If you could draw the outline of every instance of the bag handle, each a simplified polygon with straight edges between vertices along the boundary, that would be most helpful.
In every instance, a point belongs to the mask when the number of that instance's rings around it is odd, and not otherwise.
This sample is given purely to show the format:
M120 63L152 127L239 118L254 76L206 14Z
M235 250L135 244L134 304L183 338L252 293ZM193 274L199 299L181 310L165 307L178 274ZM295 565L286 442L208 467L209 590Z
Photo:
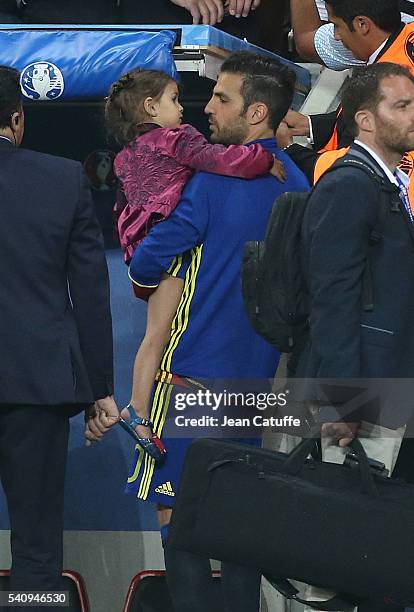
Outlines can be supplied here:
M299 592L290 581L284 578L276 577L263 573L264 576L272 586L286 598L314 608L318 610L330 611L347 610L353 610L362 600L342 594L338 594L326 601L318 601L306 600L300 597L299 596Z
M351 441L350 445L358 459L358 463L363 493L375 497L379 496L378 490L376 486L370 469L367 455L360 441L356 438ZM282 471L288 474L295 475L300 471L308 456L311 452L316 440L320 436L314 432L313 437L304 440L290 452L283 464Z

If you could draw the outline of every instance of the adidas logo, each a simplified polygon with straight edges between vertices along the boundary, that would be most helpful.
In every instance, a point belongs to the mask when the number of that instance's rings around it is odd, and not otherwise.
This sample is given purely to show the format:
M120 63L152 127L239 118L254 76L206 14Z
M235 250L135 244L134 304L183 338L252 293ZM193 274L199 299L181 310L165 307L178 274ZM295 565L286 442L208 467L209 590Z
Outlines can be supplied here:
M155 492L162 494L164 494L170 496L175 496L170 480L160 486L155 488Z

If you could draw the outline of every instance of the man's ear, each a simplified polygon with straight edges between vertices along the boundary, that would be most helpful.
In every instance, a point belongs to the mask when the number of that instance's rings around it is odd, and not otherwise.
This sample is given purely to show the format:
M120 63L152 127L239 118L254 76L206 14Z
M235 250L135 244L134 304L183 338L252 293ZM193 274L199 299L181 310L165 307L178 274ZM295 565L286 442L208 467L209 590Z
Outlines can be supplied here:
M148 97L144 100L143 104L144 110L150 117L156 117L158 113L157 108L157 101L153 99L155 98L149 97Z
M355 117L355 121L357 125L359 133L372 133L375 129L375 118L372 112L368 110L361 110L356 113Z
M252 103L248 108L246 115L247 122L251 125L256 125L263 122L267 119L269 114L267 105L261 102Z
M373 21L369 17L363 16L356 16L353 21L354 31L360 35L365 37L370 33L375 25Z
M19 127L21 120L22 120L21 113L16 111L16 112L13 113L10 120L10 127L13 131L13 132L17 130Z

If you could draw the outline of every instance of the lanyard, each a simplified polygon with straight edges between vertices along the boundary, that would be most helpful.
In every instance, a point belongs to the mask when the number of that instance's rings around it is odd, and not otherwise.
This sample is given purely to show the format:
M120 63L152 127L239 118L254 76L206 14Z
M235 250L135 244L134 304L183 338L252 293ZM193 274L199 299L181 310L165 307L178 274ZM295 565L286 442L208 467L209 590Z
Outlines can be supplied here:
M413 212L411 208L409 197L406 186L405 186L400 178L396 173L395 175L394 175L398 183L398 184L400 191L400 197L406 209L412 223L414 224L414 217Z

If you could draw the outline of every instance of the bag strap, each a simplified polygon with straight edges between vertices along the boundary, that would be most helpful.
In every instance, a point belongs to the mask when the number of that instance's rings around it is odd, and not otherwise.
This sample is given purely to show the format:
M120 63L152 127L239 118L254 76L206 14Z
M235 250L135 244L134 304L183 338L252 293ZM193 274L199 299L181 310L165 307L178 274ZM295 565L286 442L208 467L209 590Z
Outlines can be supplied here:
M303 440L288 454L287 454L283 464L282 471L291 475L297 475L314 447L316 439L320 436L320 432L316 428L312 432L311 437ZM374 498L379 497L379 492L372 475L368 458L364 449L358 438L354 438L349 445L357 456L362 492Z
M358 151L352 151L350 155L340 159L329 168L324 175L339 169L340 168L351 167L360 170L370 177L380 191L380 204L378 214L373 228L370 234L369 241L370 245L376 245L382 240L386 217L388 210L396 211L392 195L399 192L397 185L388 184L370 163L369 159L364 155ZM370 261L371 260L367 259L362 281L362 303L364 311L368 312L372 312L374 308L372 277Z
M297 602L314 608L318 610L330 611L347 610L351 611L363 601L355 597L342 594L338 594L326 601L318 601L306 600L300 597L299 596L299 592L290 581L284 578L277 577L264 573L264 576L272 586L286 598L291 599Z

